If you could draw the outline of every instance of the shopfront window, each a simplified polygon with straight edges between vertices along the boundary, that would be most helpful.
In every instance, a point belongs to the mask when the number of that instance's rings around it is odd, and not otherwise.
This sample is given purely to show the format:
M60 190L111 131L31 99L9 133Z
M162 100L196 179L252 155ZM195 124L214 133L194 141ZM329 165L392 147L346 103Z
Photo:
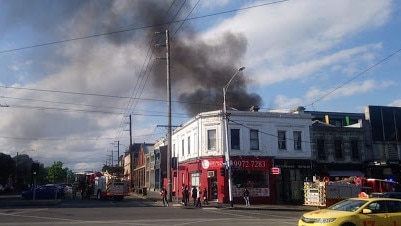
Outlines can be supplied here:
M192 173L191 176L191 185L197 187L200 185L200 174L198 173Z
M265 170L249 170L251 171L245 170L239 170L233 172L233 183L237 188L241 187L258 188L268 188L269 186L269 175L267 171Z

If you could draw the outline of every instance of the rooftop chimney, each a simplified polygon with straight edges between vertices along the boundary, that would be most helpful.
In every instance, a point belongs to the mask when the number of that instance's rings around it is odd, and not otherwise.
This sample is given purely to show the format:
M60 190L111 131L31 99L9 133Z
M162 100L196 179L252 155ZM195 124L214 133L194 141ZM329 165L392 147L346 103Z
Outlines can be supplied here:
M250 109L251 112L258 112L260 108L259 107L254 105L254 107L253 105Z

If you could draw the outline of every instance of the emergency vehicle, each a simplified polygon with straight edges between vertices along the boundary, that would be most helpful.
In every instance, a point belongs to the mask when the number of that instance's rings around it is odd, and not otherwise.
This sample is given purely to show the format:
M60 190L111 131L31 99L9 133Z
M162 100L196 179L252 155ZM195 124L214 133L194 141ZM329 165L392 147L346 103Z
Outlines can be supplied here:
M348 198L363 197L368 197L370 193L377 192L387 192L394 191L395 187L397 183L393 181L369 178L357 177L351 177L343 180L337 181L330 181L326 178L322 181L316 180L312 182L304 182L304 205L313 206L322 206L320 207L330 206L333 204Z
M103 199L112 198L117 201L123 200L124 196L129 196L129 187L128 183L125 179L111 174L107 172L87 173L77 173L77 181L79 185L79 189L81 192L82 198L89 198L94 197L100 200Z
M100 200L100 199L113 198L118 201L122 200L124 197L129 195L129 191L128 182L125 180L112 175L107 172L106 172L101 176L96 176L94 180L94 195L96 195L96 198Z

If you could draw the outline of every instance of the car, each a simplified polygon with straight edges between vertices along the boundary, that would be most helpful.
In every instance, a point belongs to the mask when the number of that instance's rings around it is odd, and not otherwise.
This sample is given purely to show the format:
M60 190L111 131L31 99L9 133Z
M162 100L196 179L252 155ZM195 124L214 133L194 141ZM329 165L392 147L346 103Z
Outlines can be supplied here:
M64 190L62 189L60 189L60 187L56 185L47 185L43 186L40 186L35 189L35 199L56 199L63 198L64 196ZM33 199L34 188L29 190L23 191L21 194L22 199Z
M298 222L298 226L318 225L333 226L376 226L381 225L385 226L394 225L401 225L401 199L385 198L349 198L333 205L325 209L321 209L308 212L302 215Z

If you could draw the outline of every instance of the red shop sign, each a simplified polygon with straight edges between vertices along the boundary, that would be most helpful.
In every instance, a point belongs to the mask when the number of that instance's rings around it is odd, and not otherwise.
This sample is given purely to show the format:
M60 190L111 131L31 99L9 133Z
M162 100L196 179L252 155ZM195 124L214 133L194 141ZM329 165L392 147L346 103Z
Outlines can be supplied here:
M276 175L280 174L280 168L276 167L272 167L274 168L271 168L271 174L275 174Z

